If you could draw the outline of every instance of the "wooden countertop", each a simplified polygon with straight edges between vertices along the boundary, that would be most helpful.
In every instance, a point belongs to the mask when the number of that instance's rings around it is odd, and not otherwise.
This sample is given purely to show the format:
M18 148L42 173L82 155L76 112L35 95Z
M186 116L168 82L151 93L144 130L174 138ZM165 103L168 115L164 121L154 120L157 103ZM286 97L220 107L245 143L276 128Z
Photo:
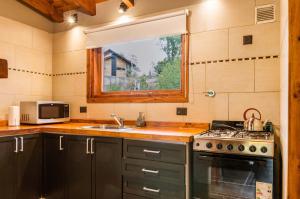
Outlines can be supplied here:
M203 127L192 128L182 127L152 127L138 128L129 126L130 129L122 132L118 131L108 130L97 130L83 129L82 126L87 126L100 125L93 123L65 123L61 124L41 125L23 125L19 127L0 126L0 137L22 135L38 133L44 132L49 133L53 133L71 135L93 136L114 137L133 139L155 140L160 141L183 142L193 142L193 136L202 132L208 129L208 124L203 124Z

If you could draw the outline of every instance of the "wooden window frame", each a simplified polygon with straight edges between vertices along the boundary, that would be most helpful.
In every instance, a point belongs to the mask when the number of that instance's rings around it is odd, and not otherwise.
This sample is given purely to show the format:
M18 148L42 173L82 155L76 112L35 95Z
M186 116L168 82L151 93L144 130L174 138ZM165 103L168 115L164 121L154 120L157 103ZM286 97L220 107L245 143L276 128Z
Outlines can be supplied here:
M181 68L181 86L180 90L158 90L136 91L123 91L103 92L102 89L102 69L102 48L88 49L87 52L87 102L90 103L179 103L188 102L189 80L189 34L182 34L182 47L181 51L182 55Z

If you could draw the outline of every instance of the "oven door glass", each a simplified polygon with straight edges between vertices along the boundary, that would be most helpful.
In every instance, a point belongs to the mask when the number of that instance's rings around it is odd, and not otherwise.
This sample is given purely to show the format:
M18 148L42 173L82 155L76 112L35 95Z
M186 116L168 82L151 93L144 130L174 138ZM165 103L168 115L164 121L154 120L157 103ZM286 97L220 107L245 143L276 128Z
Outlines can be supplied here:
M202 153L194 152L193 169L193 198L196 199L256 199L256 182L271 183L272 185L273 179L273 160L269 159L240 156L234 156L219 154L214 155Z
M56 119L63 118L65 117L64 104L40 104L39 107L39 119Z

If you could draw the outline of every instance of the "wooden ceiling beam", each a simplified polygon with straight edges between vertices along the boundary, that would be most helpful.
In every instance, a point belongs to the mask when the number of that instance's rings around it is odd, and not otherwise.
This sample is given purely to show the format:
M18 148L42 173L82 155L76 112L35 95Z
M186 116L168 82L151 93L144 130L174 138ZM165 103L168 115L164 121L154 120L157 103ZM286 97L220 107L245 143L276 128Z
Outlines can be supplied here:
M128 6L126 7L130 8L134 7L134 0L121 0Z
M62 22L64 21L63 12L59 10L58 10L47 0L18 0L18 1L31 8L35 10L46 17L52 21L57 22Z
M96 15L96 1L94 0L63 0L66 2L70 4L73 4L77 6L81 12L85 13L92 16Z

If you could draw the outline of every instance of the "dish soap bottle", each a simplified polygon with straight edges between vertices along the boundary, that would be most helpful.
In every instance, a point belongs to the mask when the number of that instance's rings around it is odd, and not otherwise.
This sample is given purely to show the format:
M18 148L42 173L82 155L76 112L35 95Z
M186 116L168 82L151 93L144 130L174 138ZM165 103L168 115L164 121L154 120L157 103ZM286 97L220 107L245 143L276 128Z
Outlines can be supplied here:
M145 127L146 125L145 116L143 112L139 112L139 115L136 122L136 126L139 127Z

